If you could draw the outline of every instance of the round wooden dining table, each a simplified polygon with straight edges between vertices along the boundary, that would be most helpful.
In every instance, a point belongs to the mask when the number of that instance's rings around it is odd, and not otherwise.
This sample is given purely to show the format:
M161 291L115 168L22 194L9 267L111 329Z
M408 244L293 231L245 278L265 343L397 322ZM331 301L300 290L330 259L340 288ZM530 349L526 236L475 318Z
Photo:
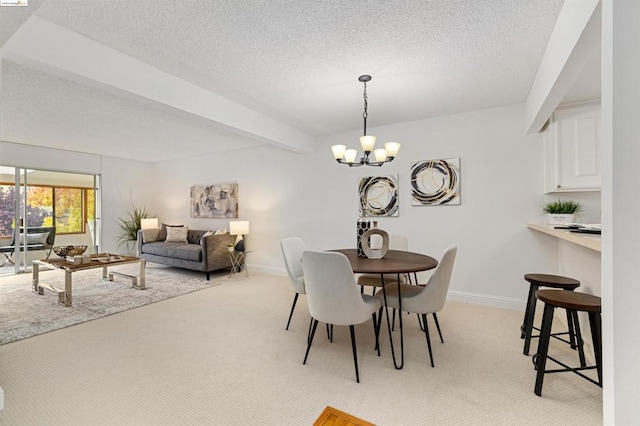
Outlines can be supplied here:
M380 274L381 278L383 295L385 303L385 309L393 361L396 369L402 369L404 362L404 352L403 335L402 314L399 315L400 339L400 363L397 362L394 347L390 320L387 306L385 285L384 280L384 274L397 274L397 280L399 299L399 310L401 314L402 303L400 289L400 275L420 272L433 269L439 264L437 260L427 255L412 252L395 250L389 250L385 256L381 259L371 259L364 257L358 257L356 249L336 249L330 251L343 253L348 259L354 273L359 273Z

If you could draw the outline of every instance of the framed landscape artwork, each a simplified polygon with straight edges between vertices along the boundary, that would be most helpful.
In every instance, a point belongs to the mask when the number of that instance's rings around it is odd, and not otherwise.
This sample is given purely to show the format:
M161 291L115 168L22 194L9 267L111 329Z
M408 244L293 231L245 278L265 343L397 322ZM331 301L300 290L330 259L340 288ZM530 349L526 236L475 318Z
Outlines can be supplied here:
M411 169L411 201L412 205L461 205L460 192L460 157L453 158L421 161L412 164Z
M238 218L238 183L222 183L224 184L200 185L190 187L190 216L193 218Z
M384 176L380 176L362 177L359 184L359 188L360 210L361 216L399 216L399 198L398 175L388 175Z

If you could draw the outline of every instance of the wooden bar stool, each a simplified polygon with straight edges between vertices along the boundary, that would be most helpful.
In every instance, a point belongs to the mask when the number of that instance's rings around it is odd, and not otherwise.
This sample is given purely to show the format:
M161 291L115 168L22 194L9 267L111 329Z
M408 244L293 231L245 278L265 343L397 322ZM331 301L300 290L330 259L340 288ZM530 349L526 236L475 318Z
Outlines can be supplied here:
M567 277L545 274L531 273L525 274L524 279L530 283L529 292L523 323L521 327L521 338L525 339L524 345L523 354L529 355L530 345L531 339L539 337L538 335L532 336L532 330L541 330L533 325L536 305L536 293L540 287L546 287L564 290L571 291L580 286L580 281ZM573 349L577 349L574 328L578 330L579 326L576 314L574 319L568 310L567 315L568 332L554 333L553 337L566 342L570 344ZM557 336L569 334L570 340L567 341Z
M536 395L541 396L543 381L545 373L565 372L570 371L601 387L602 387L602 356L601 323L601 298L593 295L577 292L562 290L539 290L536 297L545 303L538 352L532 359L537 370L537 376L534 390ZM595 366L586 366L581 358L581 367L571 367L547 355L548 351L555 308L563 308L576 315L580 311L588 313L595 356ZM547 358L565 368L552 370L545 370ZM596 369L598 380L596 381L580 372L589 369ZM580 349L584 346L581 335L577 328L578 345Z

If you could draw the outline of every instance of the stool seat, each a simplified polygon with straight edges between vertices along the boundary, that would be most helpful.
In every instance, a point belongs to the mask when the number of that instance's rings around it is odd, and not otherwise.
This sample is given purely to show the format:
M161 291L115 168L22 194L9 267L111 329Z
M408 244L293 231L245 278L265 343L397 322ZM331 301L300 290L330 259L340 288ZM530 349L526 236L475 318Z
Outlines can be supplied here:
M564 290L538 290L536 294L537 298L545 303L539 345L537 353L534 357L534 364L537 370L536 381L534 391L536 395L541 396L543 382L545 373L572 372L601 387L602 387L602 350L601 327L601 298L590 294ZM554 312L556 308L565 308L569 316L576 319L576 335L580 358L580 367L572 367L548 355ZM587 366L584 356L583 343L577 319L578 312L584 312L588 314L596 365ZM597 369L597 381L583 374L582 370ZM559 369L546 370L547 359L563 367Z
M542 301L553 305L557 307L578 311L593 312L601 312L601 298L590 294L563 290L537 290L537 298Z
M525 274L524 278L528 282L535 285L566 290L572 290L580 286L580 282L572 278L562 276L546 274L531 273L529 274Z
M523 278L529 283L529 290L525 312L521 329L521 338L525 340L523 350L523 354L528 355L532 338L538 338L539 336L533 335L533 330L540 330L534 324L534 319L537 299L536 295L540 287L552 288L558 290L572 291L580 286L580 281L569 277L549 274L535 273L526 273ZM570 310L567 310L567 318L568 332L561 332L551 334L554 338L562 340L570 344L573 349L577 349L575 331L579 327L577 315L574 317ZM557 336L569 334L568 341Z

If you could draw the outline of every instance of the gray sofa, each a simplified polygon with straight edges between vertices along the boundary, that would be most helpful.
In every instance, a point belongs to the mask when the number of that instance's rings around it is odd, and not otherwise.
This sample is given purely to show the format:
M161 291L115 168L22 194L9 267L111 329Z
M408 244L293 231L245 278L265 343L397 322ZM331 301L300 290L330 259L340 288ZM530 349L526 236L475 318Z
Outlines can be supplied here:
M163 240L155 241L151 233L146 230L147 235L146 242L142 229L137 234L137 252L139 257L147 261L176 267L205 272L208 281L210 277L210 272L231 267L232 264L227 247L234 244L236 236L227 234L203 236L207 231L194 230L188 229L187 242L168 242Z

